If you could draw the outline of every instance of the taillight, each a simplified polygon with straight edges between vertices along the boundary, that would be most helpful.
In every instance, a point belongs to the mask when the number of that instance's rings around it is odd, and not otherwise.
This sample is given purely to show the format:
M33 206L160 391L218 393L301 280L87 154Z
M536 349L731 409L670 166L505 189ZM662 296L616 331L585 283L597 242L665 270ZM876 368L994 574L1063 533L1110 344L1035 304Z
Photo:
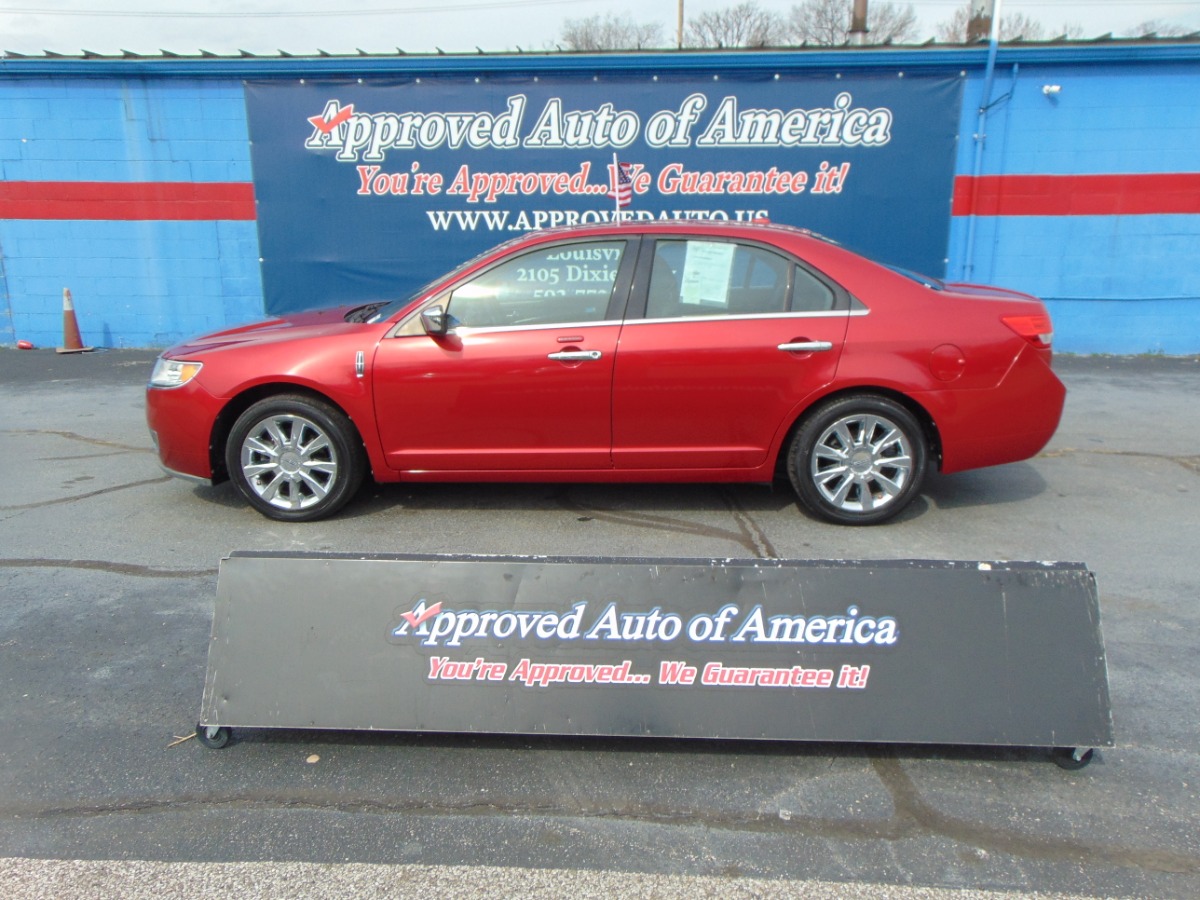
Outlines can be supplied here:
M1028 341L1036 347L1043 349L1049 348L1053 340L1053 329L1050 316L1044 312L1040 314L1003 316L1002 321L1017 334Z

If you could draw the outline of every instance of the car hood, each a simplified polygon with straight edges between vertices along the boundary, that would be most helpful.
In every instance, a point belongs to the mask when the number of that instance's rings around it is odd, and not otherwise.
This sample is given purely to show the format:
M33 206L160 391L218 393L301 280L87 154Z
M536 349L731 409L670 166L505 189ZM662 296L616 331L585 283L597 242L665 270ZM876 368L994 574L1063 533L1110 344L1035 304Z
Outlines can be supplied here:
M345 321L346 314L363 304L352 304L343 306L302 311L284 316L216 332L191 339L170 349L163 355L175 358L247 344L261 344L310 338L365 327L363 323Z

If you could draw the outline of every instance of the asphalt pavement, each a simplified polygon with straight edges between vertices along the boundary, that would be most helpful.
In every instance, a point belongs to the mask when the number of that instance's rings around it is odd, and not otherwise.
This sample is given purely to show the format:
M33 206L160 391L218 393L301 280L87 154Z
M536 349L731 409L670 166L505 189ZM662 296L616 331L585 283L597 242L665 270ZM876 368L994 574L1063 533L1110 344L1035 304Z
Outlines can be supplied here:
M167 478L156 465L141 406L153 352L118 350L61 357L49 351L0 350L0 451L6 478L0 501L0 722L0 890L13 897L256 895L261 896L550 896L891 897L1031 895L1194 897L1200 895L1200 680L1195 637L1200 621L1195 535L1200 531L1200 359L1063 357L1055 363L1070 392L1062 427L1045 452L1025 463L930 479L922 496L893 523L873 528L839 528L807 517L784 486L642 485L370 485L341 516L305 526L271 522L249 509L228 485L210 489ZM1117 743L1083 770L1063 772L1042 749L250 731L222 751L207 750L190 737L200 706L219 560L234 550L707 558L1056 560L1086 562L1098 582Z

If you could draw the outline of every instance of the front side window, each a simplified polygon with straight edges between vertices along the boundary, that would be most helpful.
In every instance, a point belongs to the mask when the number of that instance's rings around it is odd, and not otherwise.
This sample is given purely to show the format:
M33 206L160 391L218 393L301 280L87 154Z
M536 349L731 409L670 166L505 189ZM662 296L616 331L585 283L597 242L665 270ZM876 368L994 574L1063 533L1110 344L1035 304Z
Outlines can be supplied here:
M580 323L604 320L620 268L625 246L624 239L555 245L540 248L504 262L454 290L450 297L447 310L456 325L473 328Z

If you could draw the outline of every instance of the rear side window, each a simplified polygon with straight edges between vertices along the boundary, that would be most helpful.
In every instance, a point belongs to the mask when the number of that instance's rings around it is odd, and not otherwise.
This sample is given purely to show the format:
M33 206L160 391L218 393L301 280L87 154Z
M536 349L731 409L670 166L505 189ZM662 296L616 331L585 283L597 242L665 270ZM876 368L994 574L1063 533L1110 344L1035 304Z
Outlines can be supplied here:
M779 313L787 310L791 262L780 255L760 247L721 241L691 240L656 240L647 299L646 318L668 318Z
M833 309L836 301L836 296L833 290L822 281L802 267L796 265L794 274L790 310L798 312L819 312Z

